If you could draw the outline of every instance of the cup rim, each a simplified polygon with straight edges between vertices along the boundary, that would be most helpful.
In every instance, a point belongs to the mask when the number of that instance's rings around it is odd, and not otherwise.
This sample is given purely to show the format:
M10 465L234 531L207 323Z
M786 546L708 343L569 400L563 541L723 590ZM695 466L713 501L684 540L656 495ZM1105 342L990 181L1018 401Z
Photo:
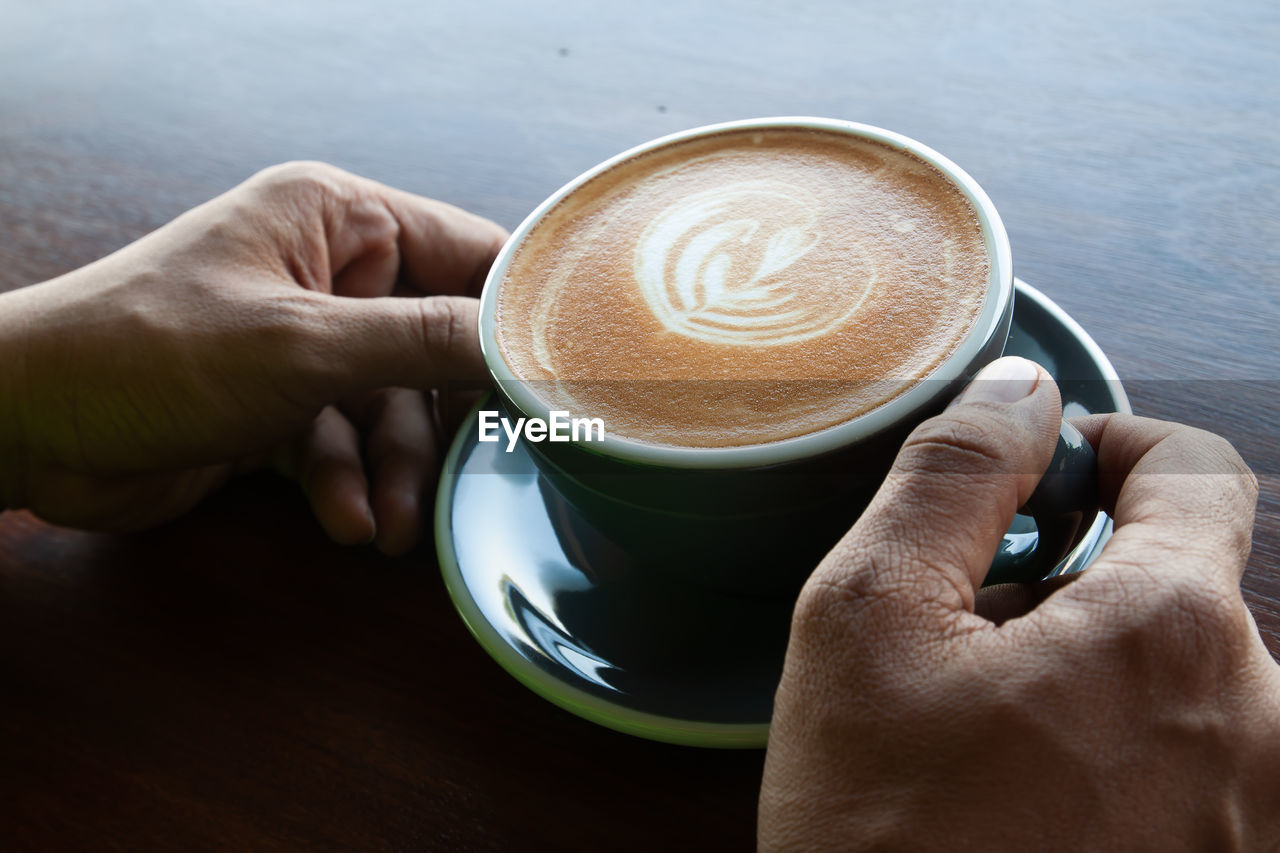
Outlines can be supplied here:
M524 238L548 212L579 187L621 163L658 148L692 139L729 131L797 128L839 132L871 140L911 154L936 168L966 196L977 216L990 262L987 291L983 307L968 336L946 360L902 394L864 414L814 432L760 444L720 447L698 447L655 444L605 433L603 439L574 445L593 454L629 463L679 469L739 469L769 466L813 458L860 442L908 421L912 414L928 408L954 382L963 378L1000 328L1013 299L1013 272L1009 237L991 199L969 174L941 153L905 135L871 125L839 119L804 116L776 116L715 123L668 134L623 151L570 180L539 205L515 229L498 254L487 275L480 298L479 319L480 346L488 371L500 390L523 414L548 420L551 408L529 389L529 381L517 378L502 355L496 339L496 312L498 287Z

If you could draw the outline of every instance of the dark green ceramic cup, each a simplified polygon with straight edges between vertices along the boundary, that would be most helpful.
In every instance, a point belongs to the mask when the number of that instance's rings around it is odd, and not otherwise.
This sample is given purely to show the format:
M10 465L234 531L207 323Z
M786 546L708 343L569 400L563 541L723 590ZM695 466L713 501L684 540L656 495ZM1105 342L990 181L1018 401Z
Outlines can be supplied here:
M703 127L664 137L618 155L575 179L542 204L518 227L492 266L480 301L480 341L485 360L497 387L503 417L549 419L551 411L538 386L515 375L501 354L496 337L498 290L511 260L526 235L549 210L596 176L641 153L696 137L731 129L814 128L868 139L908 152L936 167L969 199L978 217L990 263L986 300L970 333L935 371L880 407L843 423L794 438L748 446L698 447L655 445L608 434L594 441L525 443L549 487L579 510L584 519L644 566L669 574L674 582L702 584L745 594L778 594L795 590L834 542L850 527L877 489L906 435L924 419L942 410L978 370L1001 355L1007 341L1013 308L1013 271L1008 236L991 201L974 180L951 161L918 142L879 128L831 119L768 118ZM1049 575L1074 541L1082 520L1096 513L1092 451L1075 430L1065 423L1053 463L1027 510L1034 518L1039 537L1008 536L997 555L987 582L1030 581Z

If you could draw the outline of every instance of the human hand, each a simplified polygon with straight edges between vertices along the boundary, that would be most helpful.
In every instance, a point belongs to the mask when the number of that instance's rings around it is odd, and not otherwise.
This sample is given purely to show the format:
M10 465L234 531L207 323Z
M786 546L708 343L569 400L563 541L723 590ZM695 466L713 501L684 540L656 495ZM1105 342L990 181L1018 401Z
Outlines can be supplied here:
M130 530L158 523L184 511L235 472L270 463L300 481L318 519L332 538L345 544L372 540L387 553L405 552L418 537L422 498L436 476L440 440L431 390L449 382L486 377L477 342L475 296L506 234L498 225L448 205L414 196L319 163L293 163L269 169L108 257L52 281L0 296L0 507L25 507L53 523Z
M808 580L795 610L784 672L778 689L760 800L759 839L761 850L890 850L1075 851L1276 850L1280 840L1280 675L1242 599L1239 586L1249 550L1257 482L1226 440L1191 428L1123 415L1097 416L1077 422L1098 452L1102 502L1115 519L1116 532L1092 567L1068 582L978 590L1003 532L1045 468L1057 438L1060 407L1057 389L1045 372L1015 380L1020 360L1001 360L1005 381L977 381L948 411L913 432L874 502Z

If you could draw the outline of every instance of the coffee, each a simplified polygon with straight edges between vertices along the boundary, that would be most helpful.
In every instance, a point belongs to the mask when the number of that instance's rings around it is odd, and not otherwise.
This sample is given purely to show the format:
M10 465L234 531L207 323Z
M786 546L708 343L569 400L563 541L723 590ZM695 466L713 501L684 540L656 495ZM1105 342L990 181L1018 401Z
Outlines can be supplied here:
M945 175L915 156L880 143L828 130L779 127L726 131L676 142L632 157L578 186L536 223L512 258L499 285L495 325L502 358L548 407L604 419L609 434L658 445L717 447L768 443L825 429L880 407L928 377L966 338L983 308L991 266L974 206Z

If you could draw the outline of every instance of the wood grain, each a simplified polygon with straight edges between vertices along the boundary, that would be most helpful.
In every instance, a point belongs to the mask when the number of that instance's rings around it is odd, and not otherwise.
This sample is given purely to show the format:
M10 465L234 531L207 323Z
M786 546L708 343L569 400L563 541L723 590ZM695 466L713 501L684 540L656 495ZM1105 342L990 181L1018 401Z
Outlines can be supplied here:
M104 255L275 161L314 157L476 211L511 227L560 184L607 156L662 133L723 119L804 113L855 119L907 133L948 154L988 189L1010 230L1018 273L1077 317L1115 362L1139 413L1185 421L1228 435L1259 474L1263 489L1245 592L1273 654L1280 654L1280 445L1276 435L1280 335L1280 10L1272 3L944 3L939 0L594 3L236 2L0 3L0 291L47 279ZM168 848L528 850L750 850L761 755L663 747L601 730L546 704L502 673L469 637L446 600L428 546L397 562L327 544L289 485L258 477L237 483L182 520L146 534L110 537L50 528L21 513L0 516L0 811L8 849Z

